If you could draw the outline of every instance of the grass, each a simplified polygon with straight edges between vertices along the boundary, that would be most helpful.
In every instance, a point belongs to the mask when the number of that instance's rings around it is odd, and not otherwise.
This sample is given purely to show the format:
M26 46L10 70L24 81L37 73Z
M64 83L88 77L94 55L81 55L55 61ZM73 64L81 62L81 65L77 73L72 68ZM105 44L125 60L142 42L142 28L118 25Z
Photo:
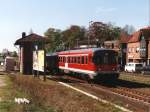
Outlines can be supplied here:
M150 77L143 77L145 76L141 77L143 76L138 76L138 73L136 77L136 75L132 75L132 73L130 74L123 73L121 74L120 75L119 79L130 81L137 82L137 83L150 84Z
M32 112L54 112L52 111L61 112L120 112L120 110L108 104L104 104L100 102L86 96L68 88L62 86L55 82L47 80L46 84L45 82L44 84L41 80L27 76L19 76L13 75L15 76L11 76L11 81L12 81L15 88L20 91L24 93L22 94L28 95L28 96L32 103L28 106L27 107L25 106L22 107L24 111L21 112L23 112L27 109L31 111Z
M23 98L32 99L30 95L25 93L25 92L15 86L14 82L12 82L8 76L4 76L4 79L2 79L6 81L5 82L7 85L3 87L0 87L0 96L2 100L0 103L0 112L54 112L52 108L48 107L44 107L37 105L35 105L37 104L33 102L30 104L18 104L14 102L15 97L18 98Z
M131 74L123 73L121 74L120 75L119 79L126 80L127 81L134 82L140 84L141 84L141 88L140 86L138 87L132 88L134 89L141 92L148 94L150 93L150 77L148 77L142 76L139 74L136 75L134 73L134 76L131 72ZM140 75L139 77L138 75L139 75Z

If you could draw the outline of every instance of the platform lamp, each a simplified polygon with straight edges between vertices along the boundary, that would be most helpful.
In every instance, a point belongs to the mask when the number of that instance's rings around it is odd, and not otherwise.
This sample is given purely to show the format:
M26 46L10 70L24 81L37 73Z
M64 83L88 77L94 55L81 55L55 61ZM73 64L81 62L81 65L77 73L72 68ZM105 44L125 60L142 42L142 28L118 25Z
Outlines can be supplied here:
M96 46L98 49L99 45L99 39L96 39Z

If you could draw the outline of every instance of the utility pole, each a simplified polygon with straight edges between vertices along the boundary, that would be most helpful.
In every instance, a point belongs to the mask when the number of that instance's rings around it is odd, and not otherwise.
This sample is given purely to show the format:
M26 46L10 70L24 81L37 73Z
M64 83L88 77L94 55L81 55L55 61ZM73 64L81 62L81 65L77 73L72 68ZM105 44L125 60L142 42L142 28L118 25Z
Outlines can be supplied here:
M89 21L89 26L88 37L88 49L89 47L89 43L90 31L90 23Z
M89 40L90 42L89 38L90 40L90 36L91 30L90 32L91 29L90 28L93 21L91 21L90 20L89 25L88 38L88 49L90 45Z

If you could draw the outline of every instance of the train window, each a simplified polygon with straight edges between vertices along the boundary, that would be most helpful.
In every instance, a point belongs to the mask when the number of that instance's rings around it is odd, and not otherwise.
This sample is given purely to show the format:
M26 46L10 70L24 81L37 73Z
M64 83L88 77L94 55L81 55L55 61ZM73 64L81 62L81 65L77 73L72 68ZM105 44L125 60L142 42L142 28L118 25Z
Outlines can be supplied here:
M108 55L104 56L103 60L104 64L108 64L108 56L106 56Z
M69 57L69 63L71 63L71 57Z
M72 64L73 62L73 58L72 56L70 61L71 61Z
M68 63L70 63L70 57L68 57Z
M115 52L111 53L108 57L109 63L112 64L116 64L117 62L118 56L117 58L117 54L118 53ZM112 59L112 57L113 57L113 58Z
M72 57L70 57L70 64L72 60L71 61Z
M72 57L72 63L74 63L74 57Z
M78 58L76 56L75 58L75 63L79 62L78 61Z
M65 57L65 62L68 63L68 57Z
M61 62L63 62L63 57L61 57Z
M74 63L74 57L72 57L72 63Z
M77 58L75 56L74 58L74 63L78 62L77 61Z
M74 63L76 63L76 57L74 57Z
M61 57L59 57L60 59L60 63L61 61Z
M89 63L88 62L88 58L89 57L85 56L85 64Z
M58 58L59 60L58 61L60 62L60 57Z
M73 57L73 63L76 63L76 57Z
M78 62L76 63L80 64L80 57L78 57Z
M74 63L78 62L77 61L76 57L74 57Z
M61 60L60 59L62 58L59 57L59 63Z
M97 55L93 57L93 61L96 65L101 64L105 64L104 61L105 60L106 61L107 56L104 60L104 55L103 57L104 54L100 55Z
M74 56L73 58L73 62L74 64L76 60Z
M84 64L84 56L82 56L81 60L81 64Z
M102 51L100 55L100 53L96 54L93 58L93 62L98 65L99 64L116 64L117 62L117 54L114 52L111 51L107 52L109 51L105 52L103 50L103 53Z
M66 63L66 57L64 57L64 63Z

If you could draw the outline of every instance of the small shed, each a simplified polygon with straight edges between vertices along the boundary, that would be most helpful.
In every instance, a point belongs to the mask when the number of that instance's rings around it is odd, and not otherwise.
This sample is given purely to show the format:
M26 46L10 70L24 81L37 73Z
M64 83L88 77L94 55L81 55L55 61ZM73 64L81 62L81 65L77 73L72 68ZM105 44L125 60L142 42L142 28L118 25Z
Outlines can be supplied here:
M48 39L44 37L34 33L29 34L31 35L26 35L25 31L24 33L23 31L22 36L20 39L16 40L16 41L14 45L19 45L20 50L19 55L20 68L20 72L24 74L32 74L33 64L33 52L36 48L35 49L35 45L38 46L39 50L41 48L43 49L46 42L47 44L48 40Z
M6 57L5 60L5 71L9 72L10 71L14 71L15 67L15 63L16 65L14 57Z

